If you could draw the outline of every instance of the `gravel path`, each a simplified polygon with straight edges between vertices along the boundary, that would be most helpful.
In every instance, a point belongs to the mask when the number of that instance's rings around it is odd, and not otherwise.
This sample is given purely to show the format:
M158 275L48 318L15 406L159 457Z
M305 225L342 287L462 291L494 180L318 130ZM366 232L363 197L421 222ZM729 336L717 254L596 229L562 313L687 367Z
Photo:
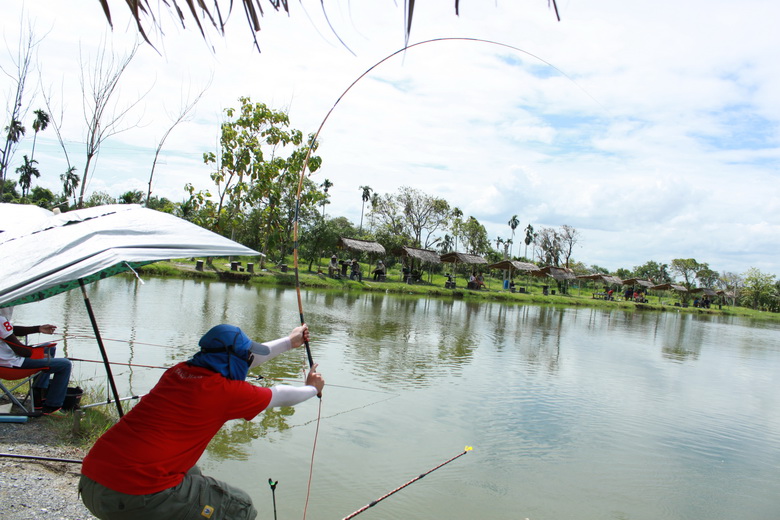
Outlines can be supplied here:
M88 520L95 519L83 505L77 494L80 464L43 461L32 461L0 456L0 520ZM71 418L42 417L31 419L26 423L0 423L0 453L77 460L82 459L86 450L61 444L55 432L46 425L50 421L67 421Z

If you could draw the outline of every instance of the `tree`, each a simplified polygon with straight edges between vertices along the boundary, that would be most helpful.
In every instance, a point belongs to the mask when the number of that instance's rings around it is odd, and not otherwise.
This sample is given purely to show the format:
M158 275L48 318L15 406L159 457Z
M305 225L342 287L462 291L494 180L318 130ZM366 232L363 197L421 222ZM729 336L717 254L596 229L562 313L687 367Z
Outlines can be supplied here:
M573 248L578 242L580 234L574 227L567 225L561 226L561 231L559 235L560 239L561 251L565 261L565 267L569 269L569 263L573 252Z
M188 120L192 112L208 87L208 85L195 96L192 101L182 106L177 116L173 117L169 113L172 123L164 133L157 146L152 164L146 197L146 206L149 207L149 199L151 198L153 178L159 155L165 142L174 129L182 122Z
M632 275L626 278L635 277L652 281L657 285L668 283L672 281L668 271L668 264L660 263L650 260L641 266L635 266Z
M540 229L536 237L535 244L539 247L545 265L559 267L562 251L561 235L553 228L545 227Z
M532 225L530 223L525 229L525 237L524 241L525 245L525 252L524 257L527 258L527 249L529 245L535 242L537 236Z
M458 238L460 237L461 229L463 223L461 219L463 212L457 207L452 209L450 216L451 222L451 228L453 239L453 251L458 251Z
M320 203L322 206L322 214L323 220L325 217L325 205L329 203L329 197L328 192L331 187L333 187L333 183L328 179L326 178L320 186L323 189L325 196Z
M707 263L702 263L696 273L696 278L698 281L700 287L709 288L713 288L716 284L720 276L718 272L710 269Z
M14 152L21 138L25 133L25 129L21 122L26 117L25 96L26 83L30 72L36 48L42 40L36 38L33 28L29 27L27 31L20 33L16 56L12 56L14 71L0 67L0 71L9 78L14 86L12 89L13 93L8 95L8 125L4 127L5 133L5 142L0 154L0 181L6 181L8 168L11 163ZM5 187L5 182L0 182L0 197Z
M362 228L364 208L366 203L370 201L371 199L372 187L365 185L367 186L360 186L359 189L362 190L362 196L361 216L359 230L362 234Z
M94 191L88 198L84 203L84 207L92 207L104 205L114 204L118 203L116 199L105 192L101 191Z
M513 240L515 235L515 231L519 224L518 216L517 215L513 215L508 222L508 224L511 230L511 243L513 243ZM510 248L509 256L511 260L512 253L511 248L510 246Z
M74 202L73 200L74 207L77 203L75 196L76 190L79 184L80 178L75 172L75 166L70 166L65 173L60 176L61 181L63 184L63 194L66 199L74 195Z
M119 196L117 202L121 204L141 204L144 200L144 195L142 191L138 190L131 190L126 192Z
M461 237L463 241L463 246L468 254L481 255L487 254L490 250L490 245L485 227L474 217L470 216L461 227Z
M37 135L39 131L45 130L48 126L50 119L49 114L42 110L39 109L34 111L36 117L32 124L34 132L33 144L30 157L32 161L34 157L35 147L37 139Z
M81 186L78 202L79 207L84 206L84 197L89 178L92 161L97 156L104 141L125 130L124 121L129 112L137 105L140 99L120 108L114 103L119 93L118 84L138 50L139 45L135 44L125 56L118 58L109 52L107 44L101 46L92 68L88 69L82 56L80 81L82 93L83 110L86 126L86 158L80 182Z
M37 161L28 159L27 155L23 155L23 164L16 169L16 171L19 175L19 184L22 190L22 198L26 197L30 189L33 177L40 178L40 173L34 165L37 164Z
M417 189L406 186L402 186L396 196L396 200L402 211L403 220L407 229L407 234L412 237L416 246L428 250L433 240L433 235L444 229L447 223L450 209L446 200L428 195Z
M766 309L772 305L772 301L778 297L777 291L775 285L775 275L771 275L763 272L756 268L750 268L744 275L744 286L741 300L743 304L754 309Z
M211 152L204 153L204 163L216 166L210 177L218 190L214 201L209 191L196 191L189 183L185 188L190 193L189 210L195 223L229 236L242 235L265 254L282 251L290 239L296 208L296 197L299 178L309 149L316 152L317 144L311 135L306 139L301 131L291 128L288 114L274 110L262 103L253 103L249 97L241 97L239 109L229 108L224 111L228 119L221 126L219 154ZM305 179L301 192L299 215L303 218L323 200L324 196L310 179ZM309 172L316 172L322 161L317 155L310 155L308 165Z
M723 272L718 281L718 285L726 294L726 296L732 300L732 305L735 305L741 296L742 289L744 285L744 279L742 275L730 272Z
M702 267L693 257L688 259L673 259L671 265L671 270L683 278L683 284L687 289L691 289L696 276L696 272Z

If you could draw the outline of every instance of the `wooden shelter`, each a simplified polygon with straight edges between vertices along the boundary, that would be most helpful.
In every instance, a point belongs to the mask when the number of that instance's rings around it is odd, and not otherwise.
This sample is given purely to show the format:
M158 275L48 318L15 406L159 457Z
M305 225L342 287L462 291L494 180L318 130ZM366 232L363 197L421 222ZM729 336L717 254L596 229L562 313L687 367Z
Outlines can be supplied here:
M539 277L544 277L548 276L553 278L559 282L576 279L576 276L572 270L566 268L551 266L546 266L536 271L532 272L533 275Z
M667 283L665 284L655 285L648 288L648 290L659 291L673 290L679 292L688 292L687 288L681 285Z
M404 259L408 259L410 265L407 267L410 271L404 271L403 277L405 277L412 273L412 265L415 260L420 262L420 264L429 264L433 265L442 263L441 262L439 255L436 251L409 247L410 246L402 246L401 248L395 251L395 254ZM429 282L430 282L432 275L429 270ZM404 265L406 265L406 260L404 260Z
M423 263L437 264L441 263L439 255L436 251L423 249L414 248L406 246L402 246L396 253L400 257L406 257L414 260L418 260Z
M453 273L452 282L455 281L454 271L458 264L475 265L485 265L488 263L486 259L477 255L455 252L451 252L440 256L440 261L443 263L453 263Z
M516 261L504 260L497 263L492 264L488 266L488 269L497 269L513 271L528 272L532 272L537 271L541 269L532 263Z
M697 288L695 289L691 289L689 292L693 294L700 293L707 296L713 297L718 296L718 293L712 289L706 288Z
M337 245L338 247L346 250L374 255L384 256L386 253L385 248L377 242L363 240L350 238L340 237L339 241Z
M648 289L654 286L653 282L641 279L635 278L630 279L622 280L622 285L627 286L634 286L638 285Z

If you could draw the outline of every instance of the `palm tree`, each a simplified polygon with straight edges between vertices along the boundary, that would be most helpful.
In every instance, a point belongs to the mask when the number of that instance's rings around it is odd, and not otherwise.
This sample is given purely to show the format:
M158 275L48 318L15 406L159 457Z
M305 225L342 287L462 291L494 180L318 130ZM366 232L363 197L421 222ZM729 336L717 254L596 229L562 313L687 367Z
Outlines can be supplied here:
M364 209L365 205L371 198L372 188L369 186L359 186L362 191L362 198L361 217L359 229L362 234L362 226Z
M323 189L325 194L325 198L322 201L322 208L323 220L325 216L325 206L328 202L328 191L333 185L333 184L327 177L321 185Z
M75 195L76 190L79 184L80 178L75 172L76 168L75 166L71 166L65 173L60 176L60 178L63 183L63 192L66 199L71 196ZM74 196L74 206L77 202Z
M33 159L37 137L37 133L46 129L49 123L50 119L48 113L40 109L34 111L36 117L32 125L35 133L32 147L31 156L31 160Z
M530 244L534 241L536 236L534 232L534 229L530 223L525 229L526 235L524 242L526 247L525 246L525 251L524 256L527 260L527 249Z
M513 242L514 234L515 236L515 231L519 224L518 216L517 215L513 215L508 222L509 227L510 226L512 233L511 239ZM512 253L511 246L510 249L509 256L511 260Z
M34 165L37 161L28 159L27 155L23 155L24 163L15 170L20 175L19 180L19 184L22 190L22 198L26 197L29 192L32 181L32 177L40 177L40 173Z
M460 234L460 230L462 223L460 219L463 215L463 213L458 207L454 207L452 211L452 219L453 217L452 226L453 236L454 240L454 244L453 251L457 251L457 239Z

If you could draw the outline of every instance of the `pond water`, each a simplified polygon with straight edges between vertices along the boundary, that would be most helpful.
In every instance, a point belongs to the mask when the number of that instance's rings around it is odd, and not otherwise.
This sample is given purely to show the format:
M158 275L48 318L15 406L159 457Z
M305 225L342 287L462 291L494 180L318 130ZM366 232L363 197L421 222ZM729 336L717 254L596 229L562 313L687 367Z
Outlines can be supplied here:
M304 290L303 309L311 329L313 355L326 379L306 519L339 519L473 445L473 451L425 477L360 515L364 519L406 519L410 518L567 520L640 519L776 519L780 517L780 347L777 323L666 312L626 312L597 309L479 303L377 294L347 294ZM260 340L285 336L299 321L295 291L195 281L113 277L87 287L112 362L167 367L194 354L199 337L213 325L224 322L240 325L250 336ZM229 422L210 446L200 463L205 472L244 488L253 496L262 518L274 518L269 478L277 480L276 503L279 519L302 518L317 423L318 404L316 399L293 408L266 412L251 422ZM72 358L100 360L81 294L75 291L16 309L17 324L56 323L64 335L59 348ZM114 368L121 394L144 393L158 380L161 369L118 365ZM262 376L298 382L304 357L302 348L261 367ZM106 387L102 365L79 360L73 376L94 388Z

